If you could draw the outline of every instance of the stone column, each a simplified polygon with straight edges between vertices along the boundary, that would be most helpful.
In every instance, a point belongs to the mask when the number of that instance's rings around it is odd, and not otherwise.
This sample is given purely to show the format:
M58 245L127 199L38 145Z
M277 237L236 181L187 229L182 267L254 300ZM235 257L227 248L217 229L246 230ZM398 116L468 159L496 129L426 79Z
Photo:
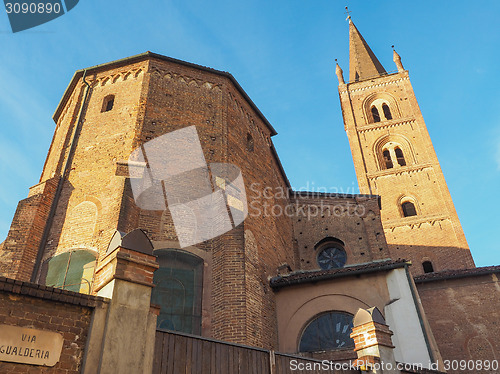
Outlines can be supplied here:
M390 156L393 164L394 169L395 168L399 168L400 166L396 155L394 146L389 149Z
M156 327L157 310L150 305L154 271L159 267L153 252L153 248L146 236L141 230L135 230L125 236L117 231L111 242L106 255L100 263L96 271L95 290L99 296L111 298L107 311L95 316L90 334L82 373L138 373L150 374L152 370Z
M376 307L368 309L359 309L354 318L354 326L351 335L355 343L355 348L358 358L356 366L364 372L381 374L390 373L401 373L396 367L396 362L394 358L392 341L391 337L393 333L386 324L382 315Z

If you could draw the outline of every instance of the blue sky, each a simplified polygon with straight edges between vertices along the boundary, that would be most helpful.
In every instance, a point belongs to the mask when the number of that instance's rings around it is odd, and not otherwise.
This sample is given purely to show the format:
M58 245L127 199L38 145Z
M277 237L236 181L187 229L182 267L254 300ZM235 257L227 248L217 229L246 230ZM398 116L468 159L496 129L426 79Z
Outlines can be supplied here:
M2 49L0 63L0 176L0 241L5 238L18 201L27 196L28 188L38 182L54 128L52 114L75 70L147 51L153 52L231 72L279 133L273 138L290 181L296 189L321 186L347 192L358 191L348 143L343 127L333 60L338 59L347 77L348 67L348 29L344 7L348 4L354 22L386 69L393 70L391 44L395 45L407 68L474 258L478 266L500 264L500 247L494 233L500 230L494 195L499 192L500 178L500 96L498 68L500 57L500 2L496 0L466 1L313 0L309 1L284 0L262 1L114 0L98 1L82 0L70 13L36 28L12 34L6 13L0 16L0 37Z

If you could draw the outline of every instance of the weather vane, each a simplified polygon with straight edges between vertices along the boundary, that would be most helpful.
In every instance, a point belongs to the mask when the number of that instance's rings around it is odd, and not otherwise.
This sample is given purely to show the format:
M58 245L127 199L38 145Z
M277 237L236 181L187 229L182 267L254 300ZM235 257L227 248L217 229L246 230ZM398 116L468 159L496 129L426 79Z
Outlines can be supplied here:
M352 12L350 11L349 11L347 6L345 7L346 11L345 14L347 14L347 16L346 20L350 20L351 18L350 13Z

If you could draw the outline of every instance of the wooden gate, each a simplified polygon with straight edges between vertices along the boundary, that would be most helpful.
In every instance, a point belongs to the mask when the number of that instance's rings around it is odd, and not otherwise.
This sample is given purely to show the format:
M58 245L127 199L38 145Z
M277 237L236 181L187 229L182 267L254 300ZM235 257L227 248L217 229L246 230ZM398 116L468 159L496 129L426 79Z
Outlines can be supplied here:
M286 374L290 373L297 374L335 374L360 373L356 370L335 370L325 369L321 361L290 355L253 347L218 341L211 339L174 332L161 330L157 330L156 335L153 369L153 374Z

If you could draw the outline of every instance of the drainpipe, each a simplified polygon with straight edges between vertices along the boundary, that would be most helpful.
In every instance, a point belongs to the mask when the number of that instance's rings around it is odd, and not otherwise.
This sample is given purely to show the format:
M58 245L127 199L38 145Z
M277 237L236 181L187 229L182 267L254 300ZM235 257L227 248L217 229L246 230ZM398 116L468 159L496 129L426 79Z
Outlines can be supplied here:
M83 100L79 112L76 124L74 127L69 146L69 150L60 179L59 179L56 191L51 206L40 244L38 249L36 261L30 281L35 284L40 267L44 249L47 242L50 231L53 221L65 178L70 166L71 161L76 145L76 138L80 130L82 123L82 116L85 104L89 94L90 86L88 82L86 81L87 69L85 69L83 75L83 82L86 86Z

